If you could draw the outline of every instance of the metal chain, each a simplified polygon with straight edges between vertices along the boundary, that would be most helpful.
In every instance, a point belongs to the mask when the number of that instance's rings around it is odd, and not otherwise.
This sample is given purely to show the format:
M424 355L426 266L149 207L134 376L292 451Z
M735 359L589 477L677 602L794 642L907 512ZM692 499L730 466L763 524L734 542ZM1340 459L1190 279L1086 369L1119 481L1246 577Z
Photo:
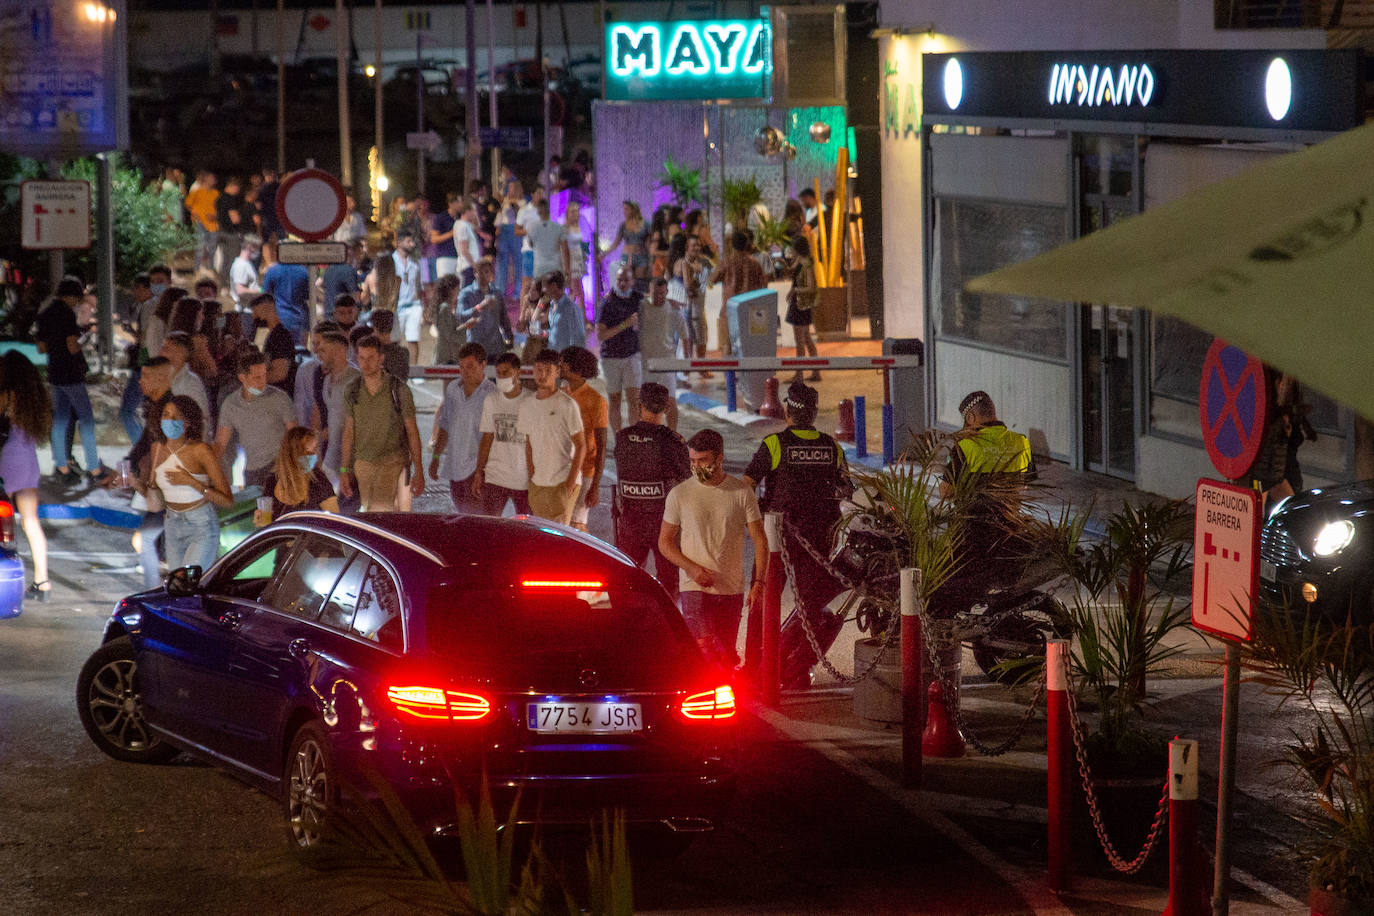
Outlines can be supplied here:
M1159 803L1148 835L1143 846L1134 859L1127 861L1118 853L1103 823L1099 805L1087 760L1074 688L1071 680L1066 686L1072 732L1078 766L1090 815L1099 841L1109 862L1114 869L1124 874L1135 874L1143 867L1162 832L1161 828L1168 811L1169 791L1169 781L1166 774Z
M947 709L951 711L957 728L970 745L982 755L993 757L1005 754L1018 744L1026 732L1043 697L1046 683L1043 669L1032 697L1011 735L999 744L990 745L981 740L963 717L957 701L957 686L945 675L934 639L923 639L933 672L941 690ZM863 671L849 677L835 669L821 649L801 602L796 586L797 581L784 537L781 544L781 554L787 576L794 585L794 596L805 634L816 657L828 673L842 684L849 685L861 682L872 675L885 652L894 644L899 628L893 625L888 628L882 648ZM789 528L812 559L824 568L844 586L857 592L865 592L864 583L855 583L831 567L827 558L822 556L800 531L783 516L783 525ZM933 635L935 630L922 603L918 603L919 621L924 633ZM869 596L871 600L890 614L897 610L893 603Z

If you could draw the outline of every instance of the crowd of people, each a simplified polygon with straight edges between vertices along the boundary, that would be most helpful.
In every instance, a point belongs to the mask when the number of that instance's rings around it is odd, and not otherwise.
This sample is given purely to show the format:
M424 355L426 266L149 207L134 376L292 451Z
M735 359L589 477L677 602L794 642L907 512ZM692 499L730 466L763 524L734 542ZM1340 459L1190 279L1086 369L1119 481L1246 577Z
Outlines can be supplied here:
M201 172L184 196L185 214L196 234L192 280L177 286L171 267L157 262L135 277L122 312L130 370L118 417L132 447L116 472L100 461L81 326L90 291L78 277L66 277L39 314L33 333L48 362L47 380L17 351L0 360L0 428L9 425L0 471L19 507L34 556L32 596L42 599L50 589L42 531L37 522L38 444L50 440L57 485L75 486L84 474L72 451L79 438L90 484L133 489L133 507L143 515L136 540L146 586L160 583L159 534L168 567L209 566L220 552L219 510L259 494L254 520L262 526L290 511L407 511L429 483L446 486L456 512L498 514L508 507L587 530L588 512L598 504L608 454L614 449L619 474L611 505L616 540L680 599L704 646L728 657L723 621L738 616L748 590L738 554L746 530L763 545L754 487L722 471L723 444L714 432L685 442L677 434L676 373L644 371L645 359L706 352L705 290L720 282L725 297L764 286L774 272L772 254L755 250L749 230L736 227L721 258L701 212L663 206L648 221L631 201L611 242L596 253L576 194L564 195L565 216L555 221L543 183L527 198L519 181L507 175L495 196L479 181L432 214L425 199L397 197L371 237L352 199L334 240L345 243L346 261L313 270L276 258L285 234L274 213L278 175L269 168L248 181ZM446 386L428 444L421 441L410 369L419 362L424 333L434 337L434 362L458 366L458 377ZM793 201L787 211L799 231L790 244L796 283L787 314L795 328L809 323L810 282L801 206ZM610 289L588 314L586 273L617 253ZM726 353L731 345L723 321L717 332Z

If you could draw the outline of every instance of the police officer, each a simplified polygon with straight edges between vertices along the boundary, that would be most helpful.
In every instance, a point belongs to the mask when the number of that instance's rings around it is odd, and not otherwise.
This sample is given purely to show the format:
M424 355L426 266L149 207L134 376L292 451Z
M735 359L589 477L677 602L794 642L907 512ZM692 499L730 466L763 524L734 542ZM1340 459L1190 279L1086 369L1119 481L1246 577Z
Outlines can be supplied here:
M841 514L841 500L852 492L843 451L833 438L814 429L818 403L817 390L796 380L789 387L784 405L788 426L782 432L766 436L742 476L748 485L765 484L763 510L781 512L783 519L784 548L795 579L792 586L823 649L827 649L844 621L837 615L827 613L824 608L844 588L812 554L829 555L833 532ZM816 660L793 614L784 625L783 680L789 687L810 686L809 670ZM746 638L746 669L755 670L761 657L761 608L751 608ZM808 551L803 539L814 549Z
M998 418L992 399L985 391L973 391L958 405L965 424L952 445L946 475L940 482L941 496L967 499L968 526L959 546L958 572L940 589L929 608L934 616L951 616L983 593L987 587L1016 580L1025 564L1027 548L1016 539L1017 528L1007 517L1018 512L1024 487L1036 471L1028 438L1007 428Z
M618 481L612 506L616 545L637 564L645 567L650 551L655 556L655 576L676 602L679 590L678 568L666 559L657 546L668 491L691 475L688 449L682 437L663 424L671 397L666 387L650 381L639 388L639 421L616 433L614 452Z

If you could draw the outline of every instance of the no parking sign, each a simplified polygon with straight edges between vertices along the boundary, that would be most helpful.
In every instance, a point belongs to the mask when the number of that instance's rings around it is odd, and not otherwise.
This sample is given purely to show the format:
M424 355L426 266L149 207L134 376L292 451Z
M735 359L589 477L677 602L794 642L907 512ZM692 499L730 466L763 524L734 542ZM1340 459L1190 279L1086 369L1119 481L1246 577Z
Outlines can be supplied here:
M1222 476L1231 480L1243 477L1253 464L1262 443L1267 420L1267 395L1262 362L1218 338L1213 342L1204 361L1199 396L1200 416L1203 438L1209 458Z

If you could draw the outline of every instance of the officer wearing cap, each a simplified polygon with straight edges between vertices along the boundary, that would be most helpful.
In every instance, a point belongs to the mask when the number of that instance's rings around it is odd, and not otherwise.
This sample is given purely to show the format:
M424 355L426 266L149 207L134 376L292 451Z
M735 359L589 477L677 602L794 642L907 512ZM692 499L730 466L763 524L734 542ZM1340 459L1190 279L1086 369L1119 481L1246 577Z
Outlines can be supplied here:
M614 456L618 479L612 506L616 545L637 565L645 566L650 552L655 556L655 576L676 602L679 591L679 569L665 558L657 546L667 494L677 484L691 476L688 448L682 437L663 424L671 396L665 386L650 381L641 386L638 399L639 421L615 434Z
M990 586L1016 580L1025 564L1025 546L1016 539L1017 526L1008 522L1006 517L1019 511L1023 487L1036 472L1028 438L1007 428L998 418L992 399L985 391L973 391L958 405L965 424L952 445L946 474L939 484L942 497L967 497L969 524L959 546L959 571L941 589L929 608L934 616L947 616L958 611Z
M742 476L750 486L764 483L763 509L783 514L784 548L795 578L793 588L815 629L830 622L822 610L844 588L812 554L829 555L833 531L841 516L841 500L852 492L843 451L835 439L814 429L818 403L817 390L796 380L789 386L784 404L788 426L782 432L766 436ZM761 609L751 609L746 640L746 668L755 668L761 655ZM834 633L822 634L822 647L828 647L827 634L832 641ZM783 673L790 683L798 680ZM808 551L803 539L814 549Z

